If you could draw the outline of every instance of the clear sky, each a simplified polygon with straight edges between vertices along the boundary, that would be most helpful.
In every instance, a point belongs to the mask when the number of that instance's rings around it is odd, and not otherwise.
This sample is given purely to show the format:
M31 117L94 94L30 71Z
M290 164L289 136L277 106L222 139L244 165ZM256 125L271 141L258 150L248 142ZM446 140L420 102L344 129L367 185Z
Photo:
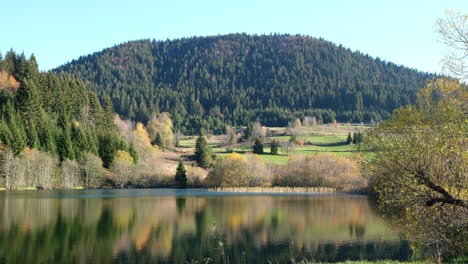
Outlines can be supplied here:
M217 0L56 0L16 0L0 3L0 50L3 54L12 48L18 52L24 51L26 55L34 53L42 70L48 70L84 55L124 42L137 39L154 39L161 40L192 36L201 36L243 32L253 34L287 33L308 35L322 38L382 59L425 71L440 72L439 62L443 54L443 46L437 43L434 24L437 18L443 17L445 8L464 12L468 12L468 0L394 0L390 1L366 0L236 0L229 1Z

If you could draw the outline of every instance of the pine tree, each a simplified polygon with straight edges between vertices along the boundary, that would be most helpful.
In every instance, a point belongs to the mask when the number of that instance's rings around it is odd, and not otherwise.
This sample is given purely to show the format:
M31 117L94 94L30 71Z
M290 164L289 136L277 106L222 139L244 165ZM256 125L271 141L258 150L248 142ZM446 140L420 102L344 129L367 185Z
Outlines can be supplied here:
M104 134L99 137L98 142L99 149L98 151L101 158L103 162L103 166L106 168L110 168L114 159L114 157L118 149L118 144L114 138L111 134Z
M63 161L67 159L73 160L75 157L75 153L73 143L71 136L71 132L69 127L65 126L59 138L57 146L58 154L59 152L60 161Z
M270 153L273 155L278 155L279 149L279 145L276 140L273 140L271 143L270 149L271 147Z
M104 99L104 112L103 117L104 125L106 129L111 130L114 128L114 107L111 98L108 96L107 95Z
M134 147L133 143L130 143L129 150L130 151L128 151L131 157L133 158L134 164L137 164L138 162L138 155Z
M205 138L202 132L200 134L196 141L196 147L195 151L194 158L198 165L203 168L208 168L211 164L211 152L208 146Z
M353 141L351 133L349 131L346 142L347 144L351 144L352 140Z
M186 170L182 158L179 162L176 172L175 179L176 186L179 188L186 188L187 183L187 179Z
M29 81L25 81L25 82L21 84L19 88L15 97L16 109L18 109L21 114L23 118L29 125L37 123L40 119L41 109L39 93L34 83Z
M352 140L353 144L356 144L358 139L357 133L355 131L353 134L353 139Z
M357 144L362 143L363 143L363 134L359 131L357 134L357 141L356 139Z
M253 153L258 154L263 154L264 152L263 148L263 144L260 138L256 138L255 141L253 148Z
M162 150L164 150L164 144L163 144L161 136L159 132L156 135L154 140L152 141L154 142L150 142L154 145L156 145Z

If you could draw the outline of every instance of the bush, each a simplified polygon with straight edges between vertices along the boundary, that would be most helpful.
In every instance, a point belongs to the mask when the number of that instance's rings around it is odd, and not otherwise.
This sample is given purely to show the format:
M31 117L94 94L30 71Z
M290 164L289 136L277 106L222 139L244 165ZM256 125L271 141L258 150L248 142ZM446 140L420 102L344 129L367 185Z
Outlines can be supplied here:
M329 154L320 154L315 156L307 157L302 156L298 157L292 157L284 167L280 168L274 183L275 185L286 186L320 187L332 187L341 189L356 188L362 188L366 186L366 181L361 175L357 163L349 159Z
M222 159L217 160L213 168L209 173L205 181L205 185L209 187L238 187L259 186L263 185L269 181L269 174L265 164L259 156L255 155L248 157L237 153L233 153L226 156Z

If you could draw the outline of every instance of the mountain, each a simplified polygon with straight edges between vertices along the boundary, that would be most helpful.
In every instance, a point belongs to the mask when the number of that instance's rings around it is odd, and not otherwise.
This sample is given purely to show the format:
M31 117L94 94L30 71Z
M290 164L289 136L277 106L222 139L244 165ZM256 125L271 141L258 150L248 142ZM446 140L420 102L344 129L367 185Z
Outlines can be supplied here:
M164 41L142 40L127 42L78 59L57 68L54 72L73 76L84 81L88 89L97 93L101 99L110 96L117 112L125 118L146 122L154 112L169 112L173 117L175 128L185 133L196 133L202 127L218 133L223 131L226 124L237 126L247 124L258 119L262 124L273 126L283 126L295 118L313 116L324 122L338 121L345 122L378 121L389 118L394 109L414 102L415 94L433 75L388 62L362 54L324 40L307 36L230 34L217 36L195 37Z

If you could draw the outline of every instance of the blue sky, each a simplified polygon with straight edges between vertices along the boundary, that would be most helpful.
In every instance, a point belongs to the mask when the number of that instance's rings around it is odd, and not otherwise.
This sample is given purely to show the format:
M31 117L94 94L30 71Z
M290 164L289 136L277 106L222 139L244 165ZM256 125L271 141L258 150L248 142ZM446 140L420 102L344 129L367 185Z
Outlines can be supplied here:
M341 0L237 0L233 1L213 0L131 0L41 0L16 0L3 2L0 6L0 50L3 54L11 48L27 55L34 53L42 70L48 70L84 55L130 40L147 38L161 40L192 36L201 36L243 32L253 34L287 33L308 35L322 38L382 59L425 71L440 72L439 62L443 55L443 46L437 43L434 25L437 18L443 17L445 8L468 12L468 0L428 0L424 1L408 0L379 1L361 0L351 1Z

